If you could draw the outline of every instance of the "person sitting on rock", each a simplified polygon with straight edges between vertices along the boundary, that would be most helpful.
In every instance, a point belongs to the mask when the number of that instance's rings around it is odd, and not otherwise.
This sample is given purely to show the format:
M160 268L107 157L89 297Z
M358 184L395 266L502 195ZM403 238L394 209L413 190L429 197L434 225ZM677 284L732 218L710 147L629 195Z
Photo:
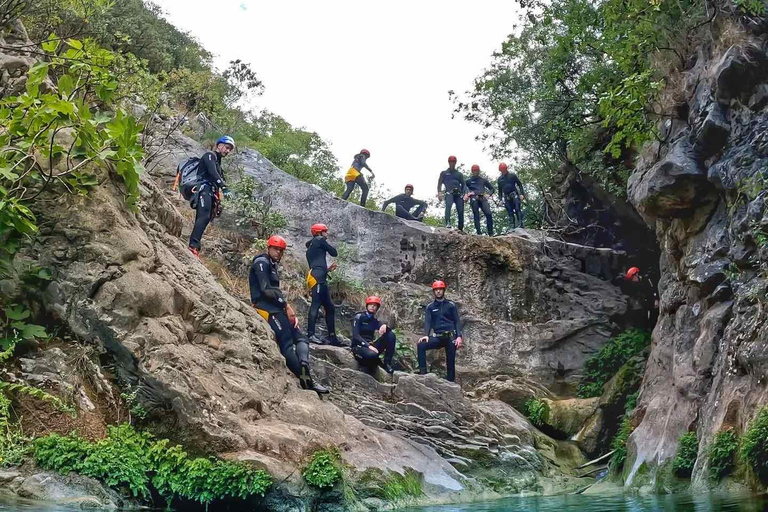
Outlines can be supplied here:
M422 375L427 373L426 352L430 350L445 348L446 354L446 380L455 382L455 360L456 352L463 344L461 320L457 306L451 301L445 299L446 284L440 280L433 282L432 287L435 300L426 307L425 316L424 336L418 340L418 355L419 371Z
M302 388L312 390L321 395L330 392L327 388L313 381L310 370L309 359L309 342L299 329L294 310L287 303L279 287L280 283L278 264L287 246L286 242L282 237L275 235L268 239L266 252L255 257L250 268L249 279L251 301L258 314L267 320L275 335L277 343L289 369L298 377Z
M234 138L227 136L223 136L217 140L213 150L204 153L199 162L197 169L198 178L196 182L184 186L192 189L184 195L192 196L191 204L196 211L196 216L194 225L190 235L188 247L190 252L197 257L199 257L202 236L208 225L217 213L214 204L214 200L219 200L219 190L228 198L229 193L223 178L221 167L221 160L232 152L235 147Z
M506 163L499 163L499 170L501 174L497 181L499 193L499 200L503 200L504 205L508 215L511 230L516 228L519 220L519 227L523 228L523 220L521 208L521 201L525 200L524 191L523 187L516 173L509 173Z
M470 200L470 204L473 212L474 222L475 228L478 235L482 234L480 226L480 217L479 212L481 209L486 219L488 237L493 235L493 220L491 208L485 192L487 188L492 198L495 190L488 180L480 176L480 166L475 164L471 169L472 176L466 182L467 193L464 197L464 201Z
M367 159L370 158L370 152L366 149L362 149L354 158L350 168L345 176L346 189L341 198L346 201L354 189L356 184L361 188L361 196L360 205L365 207L369 188L362 173L363 167L370 172L372 180L376 176L367 164Z
M352 337L352 352L357 361L362 365L370 368L379 365L389 374L393 374L392 361L395 352L396 340L394 332L385 324L383 324L375 317L381 305L381 299L376 296L369 296L366 300L366 310L356 314L353 320ZM374 336L378 331L379 337L374 341ZM382 352L384 357L380 359Z
M451 155L448 160L449 164L449 168L440 173L437 186L437 194L439 201L445 199L445 224L448 229L452 228L451 223L451 208L455 203L458 220L458 229L463 232L464 220L464 205L463 196L466 192L466 187L463 175L456 168L457 157Z
M323 344L323 342L315 333L318 314L321 306L323 306L328 333L327 343L336 346L342 346L337 337L335 327L335 307L332 300L327 280L328 273L338 268L336 262L332 263L330 268L327 264L327 255L334 257L338 256L337 250L327 242L328 228L325 224L316 223L311 228L312 239L306 243L306 256L309 267L306 282L311 293L312 301L309 309L307 333L310 343Z
M407 183L403 194L399 194L384 202L382 206L382 211L385 211L389 204L394 203L396 216L407 220L423 221L423 217L428 204L424 201L412 198L414 189L413 185ZM415 206L417 206L416 210L411 214L411 209Z
M651 329L655 326L659 313L659 297L655 286L650 278L641 274L640 269L635 266L628 269L627 272L615 280L625 294L629 296L630 314L634 313L633 315L636 323L641 327Z

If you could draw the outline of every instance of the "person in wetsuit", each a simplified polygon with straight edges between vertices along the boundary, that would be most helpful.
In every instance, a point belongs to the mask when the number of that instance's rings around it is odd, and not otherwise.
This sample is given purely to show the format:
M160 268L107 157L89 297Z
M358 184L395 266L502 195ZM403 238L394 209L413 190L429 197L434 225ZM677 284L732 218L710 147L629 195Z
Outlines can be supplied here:
M491 198L495 192L495 190L488 180L480 176L480 167L476 164L471 167L472 176L466 182L467 193L464 198L465 202L469 198L473 213L475 229L478 235L481 235L480 220L479 212L481 209L486 219L488 237L493 235L493 220L491 208L487 198L486 189L487 189Z
M366 300L366 310L356 314L353 320L352 335L352 352L357 361L362 365L370 368L379 365L390 375L394 373L392 366L392 360L395 352L396 340L394 332L386 324L382 324L375 316L381 305L381 298L374 296L369 296ZM374 342L375 333L380 334ZM380 359L383 351L384 358Z
M621 289L623 293L629 297L629 310L630 316L638 327L649 329L653 329L658 319L659 313L659 298L657 290L650 277L643 275L638 267L630 267L626 273L619 276L614 281Z
M422 375L427 373L426 351L445 348L446 354L446 368L447 372L446 379L451 382L455 382L455 360L456 352L463 344L461 320L457 306L452 302L444 298L446 287L444 281L436 281L431 285L435 300L426 307L425 316L424 336L418 340L418 355L419 371Z
M437 186L438 199L441 200L445 199L445 223L447 228L451 228L450 216L451 214L451 208L455 203L458 219L458 229L462 232L464 224L464 208L463 195L467 192L463 175L456 169L456 164L457 160L455 156L450 156L448 160L449 164L449 168L440 173Z
M216 213L213 201L219 199L219 190L227 197L230 196L223 178L221 167L221 160L232 152L236 146L233 138L228 136L224 136L217 140L213 150L204 153L199 162L197 170L198 180L186 186L190 188L186 195L194 197L191 202L196 211L195 222L189 239L188 250L198 258L201 248L201 240L204 232Z
M382 211L385 211L389 204L395 203L395 213L397 217L409 220L423 221L424 214L427 207L427 202L412 198L414 188L412 184L407 184L403 194L399 194L384 202L382 206ZM415 206L417 206L416 210L411 213L411 209Z
M499 193L499 199L502 200L508 215L510 224L510 230L516 228L519 220L519 227L523 228L523 220L521 208L521 202L525 199L523 186L515 173L509 173L506 163L499 163L499 170L501 174L497 181Z
M267 252L255 257L250 268L249 282L252 305L260 316L267 321L275 334L277 343L289 369L298 377L302 388L312 390L321 395L329 392L328 388L314 382L311 376L309 361L309 342L298 328L298 321L292 308L287 303L279 287L280 283L278 264L287 245L282 237L275 235L267 240Z
M350 168L345 176L345 181L346 189L341 198L347 200L357 184L361 190L361 196L360 205L364 207L366 203L369 188L362 173L363 167L370 172L372 180L376 176L367 164L367 159L370 158L370 152L366 149L362 149L354 158Z
M327 275L338 267L335 261L328 267L326 255L334 257L338 256L337 250L327 242L328 228L325 224L318 224L311 226L311 233L313 238L306 243L306 256L309 267L306 282L311 293L312 301L309 309L307 335L311 343L323 344L322 340L316 336L315 331L318 313L321 306L323 306L328 333L327 343L338 347L342 345L337 337L335 327L335 307L333 303L327 281Z

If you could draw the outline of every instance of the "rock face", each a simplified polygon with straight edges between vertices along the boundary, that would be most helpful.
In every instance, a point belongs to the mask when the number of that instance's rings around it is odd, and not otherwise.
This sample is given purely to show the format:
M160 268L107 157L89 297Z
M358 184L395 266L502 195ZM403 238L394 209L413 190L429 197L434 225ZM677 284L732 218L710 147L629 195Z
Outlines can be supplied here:
M633 202L656 232L661 248L660 317L653 335L653 343L635 418L639 424L629 440L629 457L624 471L630 486L643 463L654 470L674 458L680 435L694 428L700 441L699 458L694 471L694 483L706 484L706 451L716 431L729 426L742 433L758 408L768 402L765 380L768 364L768 332L765 306L768 260L768 213L765 207L768 159L768 113L764 99L766 87L766 58L757 41L730 48L724 55L701 59L687 74L688 123L667 123L670 144L647 151L661 157L642 160L629 182L629 194Z

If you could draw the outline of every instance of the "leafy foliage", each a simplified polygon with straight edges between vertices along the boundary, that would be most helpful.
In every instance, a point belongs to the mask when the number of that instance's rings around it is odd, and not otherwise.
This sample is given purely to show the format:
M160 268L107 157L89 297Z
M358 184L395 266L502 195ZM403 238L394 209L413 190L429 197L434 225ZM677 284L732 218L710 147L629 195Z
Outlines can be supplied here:
M710 475L714 480L719 480L733 470L735 463L734 457L739 445L738 437L734 431L729 428L716 433L713 441L708 450L708 462Z
M763 407L758 412L755 418L750 424L746 432L743 436L741 450L741 456L748 464L758 477L764 482L768 481L768 407Z
M541 427L547 421L549 413L549 409L547 405L543 400L535 398L526 401L525 405L526 415L534 426Z
M631 422L629 418L625 416L618 431L614 437L611 444L611 449L615 451L611 458L611 467L615 472L621 469L626 459L627 453L626 443L633 430Z
M420 473L407 468L403 474L394 472L389 474L381 486L381 496L388 502L397 504L406 503L413 499L423 495L423 479Z
M650 332L630 329L612 338L595 354L588 359L584 366L584 375L579 385L578 396L582 398L601 396L603 385L633 357L643 351L650 342Z
M302 472L303 477L310 485L320 488L329 488L334 486L342 477L343 471L340 454L336 448L317 450L312 456L309 462Z
M232 188L234 196L231 202L234 207L234 212L237 218L236 224L240 226L245 225L252 229L256 238L264 241L270 236L276 233L287 225L285 217L273 208L271 197L264 194L264 187L256 182L251 176L242 175Z
M84 440L74 434L67 436L53 434L37 439L34 443L34 459L40 467L64 473L73 472L100 479L110 486L126 486L134 496L149 497L152 487L170 503L176 497L193 500L206 505L217 500L231 498L244 499L254 495L264 495L271 485L271 478L265 471L253 469L242 463L208 458L192 458L178 445L170 446L168 439L156 440L150 434L137 431L127 423L119 426L111 426L107 437L95 443Z
M694 466L697 459L699 442L697 437L696 432L687 432L681 436L679 440L678 451L673 463L673 470L678 476L685 477L690 477Z

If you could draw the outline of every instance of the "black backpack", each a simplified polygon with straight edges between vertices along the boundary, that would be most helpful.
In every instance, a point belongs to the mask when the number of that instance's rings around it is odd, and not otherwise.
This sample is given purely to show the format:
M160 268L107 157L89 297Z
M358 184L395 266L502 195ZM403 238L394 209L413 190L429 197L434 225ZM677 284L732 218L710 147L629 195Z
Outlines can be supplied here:
M192 197L192 187L199 182L198 171L200 161L200 157L192 157L187 160L180 162L177 167L177 174L174 189L178 188L181 194L186 200L190 200Z

